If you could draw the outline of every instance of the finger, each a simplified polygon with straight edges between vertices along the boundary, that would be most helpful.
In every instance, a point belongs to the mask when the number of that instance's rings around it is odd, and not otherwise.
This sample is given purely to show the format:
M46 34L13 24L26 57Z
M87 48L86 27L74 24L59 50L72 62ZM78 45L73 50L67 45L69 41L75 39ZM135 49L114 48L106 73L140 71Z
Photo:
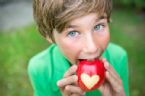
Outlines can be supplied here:
M104 86L105 88L104 83L107 81L103 81L105 82L97 89L102 93L104 92Z
M101 57L100 59L104 62L108 61L106 59L106 58Z
M114 69L109 63L106 59L103 58L102 60L104 63L104 65L107 71L106 72L106 77L108 81L111 85L113 88L113 90L120 91L122 88L123 90L122 81L120 77Z
M85 96L85 95L73 94L69 95L72 96Z
M106 69L109 73L113 75L114 78L119 79L120 79L119 75L118 74L111 65L112 64L108 64L110 63L105 59L103 59L104 65Z
M109 81L105 81L102 87L101 85L99 89L102 94L102 96L113 96L111 95L112 93L113 92L111 87L113 86L109 85L111 84L107 82Z
M109 62L104 58L102 58L102 60L104 64L104 66L106 70L107 71L111 74L115 76L112 77L116 78L119 78L118 74L116 72L112 66L111 67L111 63L110 65Z
M64 96L71 96L71 94L68 90L67 92L64 87L61 87L59 88L60 90L63 95Z
M111 85L114 91L119 92L123 89L122 82L122 80L120 79L116 79L112 76L113 75L108 72L106 72L106 77L108 81Z
M72 94L69 96L80 96L79 94ZM81 96L84 96L82 94Z
M68 70L64 75L65 78L72 75L76 72L77 68L76 64L75 66L74 64L73 66L68 69Z
M75 75L72 75L72 76L65 78L62 79L57 82L57 86L59 87L63 87L67 85L73 84L77 84L76 83L78 79L79 78Z
M106 67L106 72L110 74L111 74L112 78L116 79L117 80L121 79L120 78L117 73L113 68L111 65L112 64L108 64L110 63L104 58L102 60L104 63L105 69Z
M76 94L72 94L69 96L81 96L77 94Z
M79 96L81 95L81 96L85 95L85 91L83 91L80 87L71 85L67 85L65 88L68 92L72 93L79 94Z

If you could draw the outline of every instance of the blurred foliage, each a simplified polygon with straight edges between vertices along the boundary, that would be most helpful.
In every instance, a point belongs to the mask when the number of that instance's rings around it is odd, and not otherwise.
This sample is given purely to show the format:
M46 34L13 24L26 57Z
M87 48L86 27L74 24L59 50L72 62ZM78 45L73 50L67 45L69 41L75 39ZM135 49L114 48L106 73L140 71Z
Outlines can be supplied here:
M127 50L129 62L129 78L130 92L130 96L145 96L145 86L143 86L145 79L144 73L145 71L145 41L145 15L143 18L142 15L134 14L132 9L132 11L131 11L127 9L125 10L114 10L113 16L112 17L111 30L111 41L116 43L122 46Z
M131 7L132 6L134 8L145 8L145 0L116 0L112 1L116 4L113 5L118 5L127 6L125 7L129 6Z
M33 92L30 82L28 78L27 70L28 62L31 57L49 46L45 39L41 37L39 33L37 31L35 24L32 24L32 25L17 29L18 30L11 30L4 32L0 32L0 55L1 53L0 60L1 64L0 71L0 96L32 96ZM144 72L145 74L145 41L145 37L144 39L145 33L145 19L133 13L132 11L128 10L114 10L112 18L113 22L109 25L111 25L111 41L118 44L122 46L127 50L129 59L129 72L130 96L145 96L145 86L143 86L145 79Z

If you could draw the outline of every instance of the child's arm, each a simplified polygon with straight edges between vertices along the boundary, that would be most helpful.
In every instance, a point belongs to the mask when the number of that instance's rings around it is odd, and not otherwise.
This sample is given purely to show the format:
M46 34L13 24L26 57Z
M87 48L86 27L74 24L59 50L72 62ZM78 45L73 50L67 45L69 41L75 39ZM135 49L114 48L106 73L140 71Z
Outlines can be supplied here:
M106 80L103 84L99 89L103 96L126 96L125 93L125 92L121 78L119 76L110 64L104 59L103 58L104 65L106 69Z
M64 78L58 81L57 84L60 90L63 95L64 96L82 96L86 93L78 86L77 81L78 79L76 75L73 74L76 72L77 68L77 66L75 65L71 67L70 68L64 75Z

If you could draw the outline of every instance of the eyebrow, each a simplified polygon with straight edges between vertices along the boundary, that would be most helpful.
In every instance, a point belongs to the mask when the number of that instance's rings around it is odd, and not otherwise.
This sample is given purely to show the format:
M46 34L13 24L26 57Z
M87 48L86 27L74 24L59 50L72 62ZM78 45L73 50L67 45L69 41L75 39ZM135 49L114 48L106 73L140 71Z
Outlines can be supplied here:
M102 19L106 19L108 17L106 16L101 16L95 21L98 21Z
M106 19L108 17L106 16L101 16L95 20L97 22L103 19ZM75 25L69 25L65 27L68 28L76 28L80 26Z

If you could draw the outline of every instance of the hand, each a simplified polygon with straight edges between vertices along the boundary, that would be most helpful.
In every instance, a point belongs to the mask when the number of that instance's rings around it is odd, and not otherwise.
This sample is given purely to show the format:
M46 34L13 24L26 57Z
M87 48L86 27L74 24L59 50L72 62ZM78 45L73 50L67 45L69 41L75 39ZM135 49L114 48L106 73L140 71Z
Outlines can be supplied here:
M116 72L113 68L107 61L106 59L102 59L102 60L104 63L104 65L106 69L106 78L105 82L101 85L99 89L103 96L125 96L125 94L121 78L120 78Z
M76 75L73 74L76 72L77 68L76 64L75 66L74 64L71 68L70 66L70 70L69 68L68 70L64 75L63 79L62 79L57 82L57 86L58 86L60 90L63 95L64 96L83 96L85 93L78 85L77 83L78 79Z

